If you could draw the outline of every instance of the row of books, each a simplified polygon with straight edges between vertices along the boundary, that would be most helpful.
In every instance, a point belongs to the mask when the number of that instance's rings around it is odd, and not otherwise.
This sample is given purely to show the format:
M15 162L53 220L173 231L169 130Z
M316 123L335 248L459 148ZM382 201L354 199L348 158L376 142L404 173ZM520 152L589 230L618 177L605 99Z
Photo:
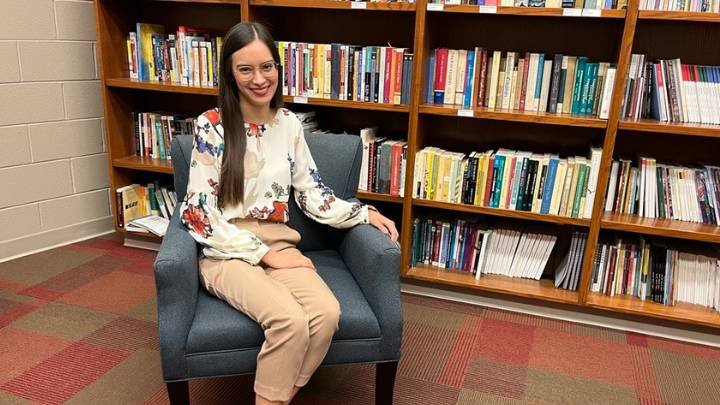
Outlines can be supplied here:
M720 13L720 1L716 0L692 1L687 0L685 1L661 0L640 0L639 8L642 10L676 11L703 12Z
M638 242L627 242L619 239L612 243L603 243L596 251L592 275L591 291L609 295L630 295L645 300L649 300L665 305L672 305L676 302L683 302L700 305L720 310L720 259L716 256L708 256L680 251L651 243L642 239Z
M416 154L413 184L413 197L444 202L469 204L487 207L556 215L578 218L591 218L602 149L592 147L589 158L580 156L561 158L555 154L542 154L504 149L484 152L472 152L468 155L428 146Z
M389 46L360 46L334 43L330 44L278 41L277 43L283 69L283 95L394 104L408 104L412 79L413 54L405 48L397 48Z
M636 168L632 166L632 161L623 159L613 161L609 181L604 210L625 214L636 214L642 217L670 219L716 225L720 224L720 167L713 166L691 167L676 166L657 163L654 158L640 157Z
M477 47L472 50L440 48L431 51L428 68L426 103L453 104L469 108L476 106L482 107L523 111L592 115L607 119L616 69L614 65L604 62L598 63L590 62L589 58L557 54L551 57L542 53L494 51Z
M122 187L116 189L117 225L120 228L125 228L128 223L135 219L151 215L155 215L170 219L177 203L177 197L174 191L162 186L156 181L146 185L136 184L132 184Z
M404 196L404 184L407 156L407 142L389 139L383 136L379 136L377 127L363 128L360 133L363 149L362 162L358 190L388 194L395 196Z
M182 116L158 112L132 112L135 150L136 155L139 156L161 159L171 159L170 152L173 136L178 135L194 135L195 119Z
M647 61L644 54L632 54L622 107L623 117L633 119L650 118L662 121L720 125L720 66L695 65L683 64L679 58L654 62Z
M460 219L445 221L429 218L416 218L413 222L413 234L412 263L419 263L442 268L453 269L474 274L476 278L480 278L481 274L499 274L511 277L528 278L539 280L542 275L554 246L557 237L552 235L528 233L507 229L489 229L479 224Z
M555 287L570 290L575 292L578 288L585 250L587 243L587 232L575 231L572 235L569 249L567 253L563 258L555 271L554 282Z
M165 26L158 24L136 23L136 31L130 32L127 38L127 49L130 78L139 80L198 86L218 86L218 77L219 61L222 44L222 38L212 36L206 33L184 26L179 26L175 34L165 34Z
M459 4L476 5L500 6L509 7L534 7L557 8L573 8L596 9L622 9L627 7L627 0L429 0L428 4L440 4L455 5Z

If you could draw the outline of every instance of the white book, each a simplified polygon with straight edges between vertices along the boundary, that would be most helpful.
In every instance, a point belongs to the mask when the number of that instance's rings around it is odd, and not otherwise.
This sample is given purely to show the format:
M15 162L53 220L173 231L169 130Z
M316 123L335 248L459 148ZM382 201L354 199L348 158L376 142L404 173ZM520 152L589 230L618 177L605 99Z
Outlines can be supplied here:
M602 153L602 148L591 148L590 165L590 171L587 183L584 211L582 217L587 219L591 218L596 192L599 169Z
M561 202L564 185L566 179L568 164L566 159L560 159L558 162L554 183L552 187L552 194L551 198L549 214L554 215L558 215L559 210Z
M619 166L619 161L613 160L611 167L611 171L610 178L608 184L608 190L606 196L605 211L608 212L612 211L615 199L615 194L617 185L617 181Z
M616 72L616 67L608 67L603 85L601 100L598 115L600 119L608 119L609 115L609 110L612 98L612 93Z
M557 238L553 235L543 235L544 241L544 251L541 257L540 264L536 272L533 277L536 280L540 280L541 277L546 266L551 253L553 249Z
M504 274L510 275L512 261L517 251L518 246L522 233L518 231L509 231L509 244L505 260L504 267Z
M506 58L505 69L505 73L503 85L502 90L502 103L500 107L503 109L511 109L511 96L513 72L513 69L515 65L518 53L514 52L508 52Z
M490 85L488 89L489 95L488 108L495 108L496 106L499 76L500 69L500 65L502 57L501 51L494 51L493 53L491 69Z
M449 49L447 62L446 73L444 97L443 104L450 105L454 104L455 98L455 93L457 77L458 63L458 49Z
M482 233L482 240L479 253L475 265L476 269L475 270L476 279L479 279L482 272L484 272L484 266L485 262L486 250L492 231L488 230L483 231L478 231Z
M528 235L525 233L521 235L517 248L516 254L514 255L511 263L509 277L520 277L524 268L522 265L523 261L527 254L528 242L529 242Z
M527 234L528 240L528 247L521 264L522 266L522 271L519 276L525 278L529 278L534 271L535 266L536 268L537 255L537 251L540 247L541 239L539 234L531 233L533 234Z
M457 51L457 60L456 73L454 93L455 95L453 103L454 104L461 106L463 105L465 90L465 83L467 64L467 56L468 50L462 49Z
M360 135L362 146L362 159L358 189L364 191L368 191L369 159L370 161L369 150L370 144L375 141L378 129L377 127L361 128Z
M535 53L531 53L529 59L528 76L526 85L525 106L525 111L536 111L533 108L534 90L536 85L537 73L539 58L539 54Z

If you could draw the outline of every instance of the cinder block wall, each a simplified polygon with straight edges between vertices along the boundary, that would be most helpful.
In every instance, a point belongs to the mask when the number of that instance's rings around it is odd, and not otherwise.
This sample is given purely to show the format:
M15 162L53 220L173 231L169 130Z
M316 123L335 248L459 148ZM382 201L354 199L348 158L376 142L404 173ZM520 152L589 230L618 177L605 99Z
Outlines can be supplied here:
M100 234L112 230L111 199L104 132L102 102L95 45L95 22L93 2L89 0L1 0L0 5L0 261L16 256Z

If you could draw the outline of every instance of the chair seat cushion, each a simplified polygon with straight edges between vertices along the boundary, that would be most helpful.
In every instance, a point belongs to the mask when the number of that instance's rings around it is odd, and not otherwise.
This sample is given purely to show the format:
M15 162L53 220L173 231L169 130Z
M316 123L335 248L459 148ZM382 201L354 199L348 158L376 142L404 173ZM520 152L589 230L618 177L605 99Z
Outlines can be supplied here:
M202 289L198 295L196 311L187 342L187 354L229 350L258 348L264 340L263 332L258 324L248 317ZM302 252L313 261L320 275L335 295L340 304L341 312L338 331L333 338L334 341L341 340L380 338L380 329L376 318L355 280L336 251L330 250Z

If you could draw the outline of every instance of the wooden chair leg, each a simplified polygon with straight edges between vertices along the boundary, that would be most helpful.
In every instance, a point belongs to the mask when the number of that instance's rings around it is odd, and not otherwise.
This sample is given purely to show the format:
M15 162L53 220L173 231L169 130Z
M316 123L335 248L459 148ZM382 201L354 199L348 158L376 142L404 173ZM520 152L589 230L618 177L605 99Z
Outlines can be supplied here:
M375 398L375 405L392 405L393 399L394 386L398 362L397 361L376 363L376 375Z
M180 381L176 382L169 382L166 384L170 405L189 405L189 386L188 381Z

